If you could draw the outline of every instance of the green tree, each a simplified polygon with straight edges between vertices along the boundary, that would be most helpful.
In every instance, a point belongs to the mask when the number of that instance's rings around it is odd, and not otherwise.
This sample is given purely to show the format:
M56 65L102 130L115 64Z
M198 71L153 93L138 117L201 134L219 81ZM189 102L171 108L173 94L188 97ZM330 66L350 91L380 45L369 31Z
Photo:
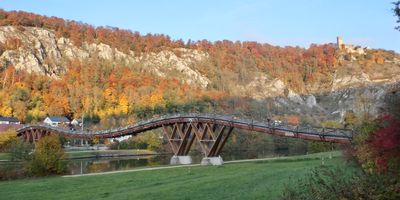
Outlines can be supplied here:
M13 129L8 129L8 130L1 132L0 133L0 149L5 143L6 145L7 141L15 137L16 137L17 134L15 130Z
M351 128L355 126L358 122L359 121L356 116L354 112L352 111L346 111L345 115L344 116L344 127L347 128Z
M61 145L60 140L57 136L47 136L41 139L36 144L35 150L31 164L30 162L29 170L32 175L39 176L54 174L60 174L66 171L66 167L63 161L64 157L64 152Z
M147 149L153 151L158 151L160 148L162 144L162 140L156 133L152 132L148 132L139 136L139 141L143 142L143 143L147 144Z
M338 146L331 143L316 141L312 141L308 143L308 149L309 153L325 152L330 151L338 147ZM339 122L331 120L328 120L320 123L322 127L331 128L342 128L342 126Z
M397 15L398 20L397 18L397 23L400 23L400 1L396 1L398 2L394 2L392 3L396 6L395 7L393 10L396 17ZM397 26L396 29L400 31L400 26Z
M12 138L6 142L6 147L8 153L9 151L11 158L11 160L16 161L28 161L31 159L31 155L33 147L30 143L26 142L23 141L18 138L14 137L15 138Z

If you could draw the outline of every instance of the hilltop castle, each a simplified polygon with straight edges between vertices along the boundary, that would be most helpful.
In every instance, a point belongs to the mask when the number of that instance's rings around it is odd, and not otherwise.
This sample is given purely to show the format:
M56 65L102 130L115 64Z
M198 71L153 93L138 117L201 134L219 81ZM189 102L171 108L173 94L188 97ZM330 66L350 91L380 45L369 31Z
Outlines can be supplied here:
M344 44L341 36L338 36L337 39L337 47L338 49L346 52L346 53L350 53L355 54L364 55L366 54L365 50L367 49L360 46L356 46L349 44Z

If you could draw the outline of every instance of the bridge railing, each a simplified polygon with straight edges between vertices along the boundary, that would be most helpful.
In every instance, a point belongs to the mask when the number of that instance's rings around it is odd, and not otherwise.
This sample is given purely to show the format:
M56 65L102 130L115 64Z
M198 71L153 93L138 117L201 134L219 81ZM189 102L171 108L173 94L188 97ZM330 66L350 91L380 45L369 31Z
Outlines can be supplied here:
M298 134L302 134L315 135L325 137L336 137L352 139L353 135L353 131L349 129L331 128L320 127L302 126L296 126L269 119L265 120L255 119L242 118L237 116L229 115L216 114L204 113L185 113L183 114L177 113L171 114L159 116L152 118L147 119L143 119L134 124L123 127L120 127L106 130L96 131L91 131L71 130L63 128L46 125L27 125L17 130L22 130L27 128L31 128L35 126L45 127L45 128L67 134L87 136L101 136L101 135L117 133L124 130L146 125L157 122L165 120L184 118L203 118L222 121L221 120L233 123L237 123L247 125L275 130L284 131L293 133Z

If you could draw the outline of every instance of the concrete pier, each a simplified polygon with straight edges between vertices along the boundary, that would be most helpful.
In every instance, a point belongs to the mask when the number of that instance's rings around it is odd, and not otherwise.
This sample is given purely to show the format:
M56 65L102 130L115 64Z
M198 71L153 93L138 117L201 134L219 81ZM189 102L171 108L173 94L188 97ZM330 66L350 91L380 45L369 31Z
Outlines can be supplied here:
M192 160L191 156L177 156L175 155L171 158L170 163L172 165L180 165L180 164L184 165L188 164L192 164Z
M219 157L204 157L201 162L201 165L221 165L223 164L223 160L222 157L218 156Z

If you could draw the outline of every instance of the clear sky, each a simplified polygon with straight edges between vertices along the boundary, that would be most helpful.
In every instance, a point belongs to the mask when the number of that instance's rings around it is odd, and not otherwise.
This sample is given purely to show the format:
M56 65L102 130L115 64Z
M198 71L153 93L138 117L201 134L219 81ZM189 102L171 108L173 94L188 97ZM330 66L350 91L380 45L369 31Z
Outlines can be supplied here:
M98 26L111 26L138 31L143 34L150 33L160 33L169 35L172 39L195 40L205 39L213 41L226 39L230 40L255 41L282 46L297 46L307 47L312 43L324 43L335 42L337 34L343 36L344 42L375 48L383 48L400 52L400 32L394 29L396 19L393 14L391 0L241 0L153 0L50 0L0 0L0 8L7 10L21 10L49 16L57 16L65 19L76 20Z

